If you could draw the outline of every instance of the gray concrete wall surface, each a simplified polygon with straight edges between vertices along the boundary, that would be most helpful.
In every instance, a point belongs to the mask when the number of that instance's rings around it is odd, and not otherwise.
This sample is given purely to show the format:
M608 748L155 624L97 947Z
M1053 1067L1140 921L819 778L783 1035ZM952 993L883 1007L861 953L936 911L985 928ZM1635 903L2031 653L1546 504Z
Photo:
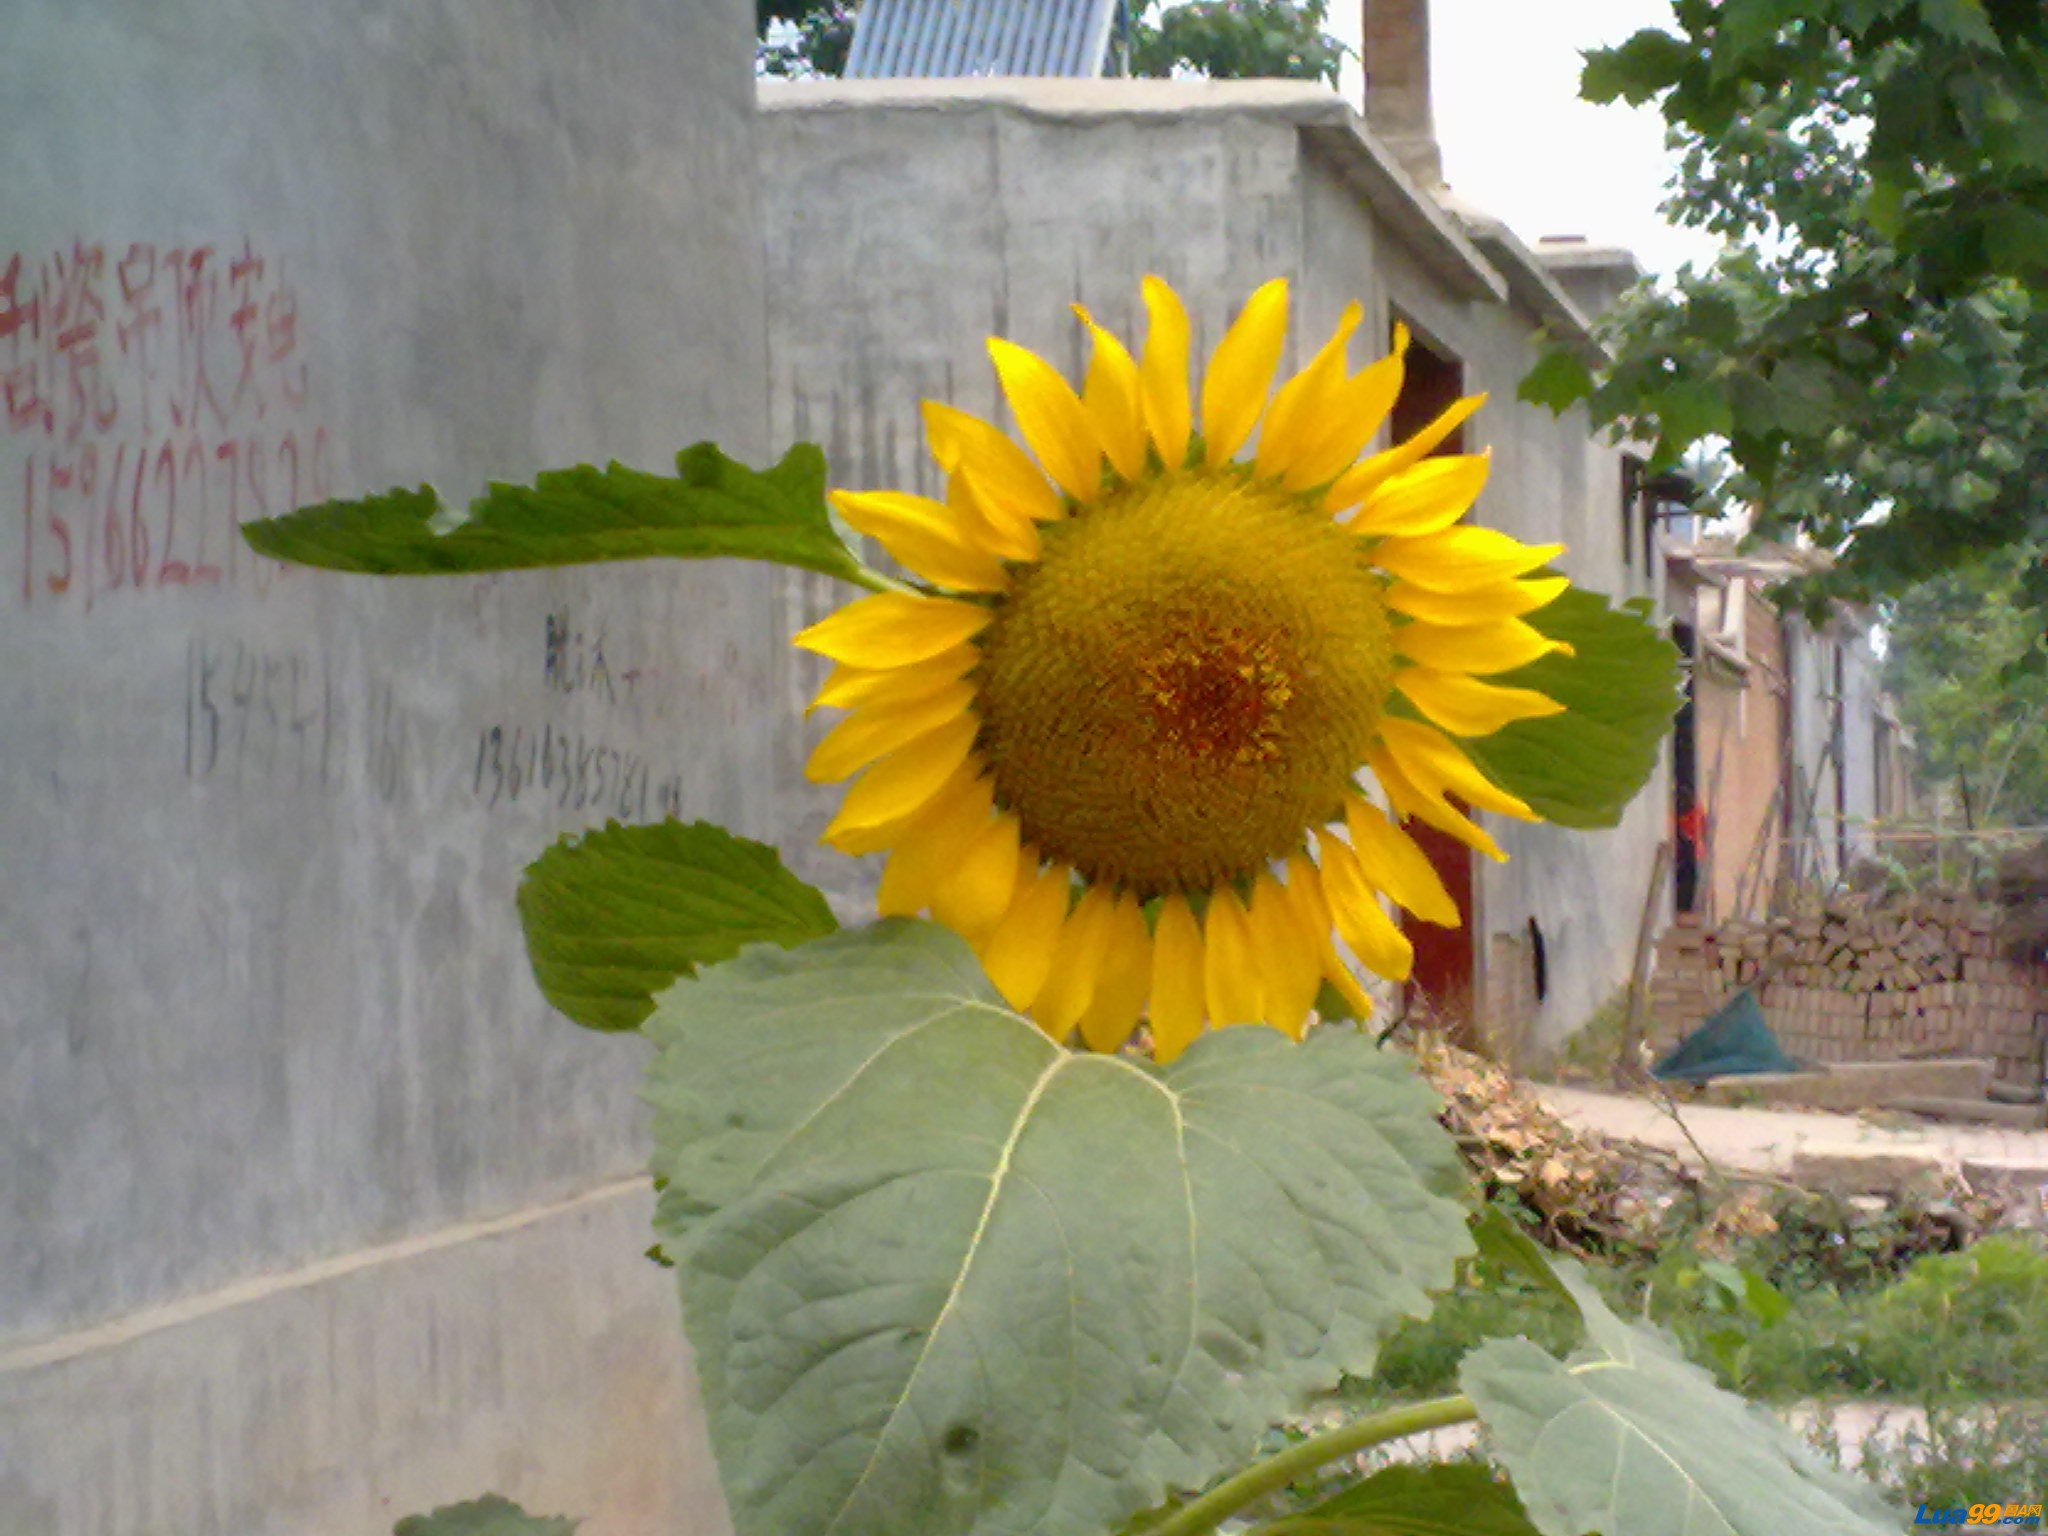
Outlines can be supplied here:
M694 1444L664 1452L640 1515L620 1514L599 1452L665 1435L636 1405L684 1392L673 1305L644 1290L637 1219L576 1239L529 1234L534 1291L490 1244L448 1246L404 1283L438 1311L328 1297L219 1307L203 1323L122 1342L122 1322L388 1244L574 1197L644 1167L639 1043L583 1035L546 1009L526 967L511 902L522 865L559 832L675 812L770 837L801 818L799 676L785 646L797 584L764 567L626 568L398 583L281 569L242 548L235 524L303 501L433 480L453 499L548 465L614 458L655 470L702 436L758 462L768 447L748 8L739 0L430 0L412 5L16 0L0 66L0 642L0 1510L7 1536L378 1529L404 1507L527 1482L570 1513L612 1509L610 1530L651 1530L710 1476ZM440 1374L485 1380L486 1418L401 1417ZM572 1369L584 1341L646 1373L637 1397ZM547 1359L518 1362L531 1328L551 1329ZM588 1284L551 1274L573 1246ZM327 1414L311 1439L273 1432Z
M1467 446L1492 449L1495 471L1474 516L1531 541L1568 543L1563 569L1606 593L1659 596L1655 575L1621 560L1619 452L1592 440L1582 411L1560 417L1515 401L1515 387L1535 358L1535 320L1449 214L1392 168L1392 159L1334 95L1300 83L881 81L764 86L761 147L769 274L771 434L823 441L843 485L935 491L940 483L923 446L917 402L932 395L1006 423L983 339L999 333L1040 351L1078 381L1086 359L1073 301L1126 337L1140 330L1139 278L1154 271L1174 282L1190 308L1195 354L1204 358L1250 289L1277 274L1294 285L1286 367L1305 361L1353 298L1366 308L1353 364L1382 350L1396 315L1465 364L1466 388L1492 394L1467 431ZM1479 868L1477 957L1483 994L1493 933L1518 942L1533 915L1546 932L1550 994L1521 1025L1534 1043L1552 1044L1583 1022L1626 975L1668 793L1661 772L1615 831L1587 835L1494 822L1514 860ZM1517 286L1552 281L1531 256Z
M1872 647L1869 626L1847 609L1839 619L1817 632L1794 614L1785 619L1795 794L1791 834L1795 873L1804 880L1826 884L1844 874L1844 853L1849 864L1876 850L1867 825L1879 812L1876 741L1882 662Z
M532 1513L580 1516L580 1536L720 1536L731 1528L703 1454L704 1422L677 1329L671 1276L642 1257L653 1203L645 1181L635 1177L555 1204L365 1250L0 1353L0 1528L10 1536L111 1532L253 1536L383 1536L401 1516L501 1489Z

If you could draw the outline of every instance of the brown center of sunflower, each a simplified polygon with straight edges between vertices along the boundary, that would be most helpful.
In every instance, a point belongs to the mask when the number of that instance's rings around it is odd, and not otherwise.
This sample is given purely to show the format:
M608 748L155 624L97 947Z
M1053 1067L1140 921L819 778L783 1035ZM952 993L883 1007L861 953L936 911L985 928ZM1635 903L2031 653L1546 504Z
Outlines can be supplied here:
M1301 849L1306 831L1331 819L1375 735L1392 680L1393 652L1383 584L1353 538L1299 498L1254 485L1234 470L1188 472L1133 486L1044 530L1041 563L1022 574L979 644L980 752L992 771L998 801L1019 819L1024 839L1092 881L1120 884L1142 896L1208 889Z

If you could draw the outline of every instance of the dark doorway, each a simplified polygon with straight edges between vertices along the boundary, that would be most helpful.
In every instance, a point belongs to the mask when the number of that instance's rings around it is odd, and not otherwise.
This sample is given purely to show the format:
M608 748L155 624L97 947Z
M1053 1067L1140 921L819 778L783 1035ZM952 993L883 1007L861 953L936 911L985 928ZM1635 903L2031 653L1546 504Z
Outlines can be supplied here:
M1416 821L1405 828L1427 855L1463 919L1458 928L1445 928L1402 913L1402 926L1416 953L1406 999L1409 1012L1432 1014L1462 1048L1482 1049L1473 1017L1475 963L1473 856L1471 850L1450 835ZM1391 413L1391 432L1396 443L1412 436L1464 394L1463 364L1417 339L1407 351L1404 385ZM1439 455L1464 452L1462 426L1433 451Z
M1690 662L1694 655L1694 626L1679 622L1672 625L1673 640L1688 664L1684 670L1683 701L1674 720L1672 790L1674 909L1681 914L1700 911L1700 875L1703 862L1706 812L1698 797L1696 719L1693 671Z

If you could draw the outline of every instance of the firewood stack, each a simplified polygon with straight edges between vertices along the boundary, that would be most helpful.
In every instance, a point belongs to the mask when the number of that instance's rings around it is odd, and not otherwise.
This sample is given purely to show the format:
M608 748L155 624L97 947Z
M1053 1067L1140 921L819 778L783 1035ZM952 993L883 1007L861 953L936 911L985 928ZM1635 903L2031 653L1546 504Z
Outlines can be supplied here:
M1789 1054L1819 1063L1957 1056L1992 1057L2000 1079L2025 1085L2042 1081L2042 1033L2048 1029L2048 965L2010 958L2002 941L2002 907L1954 893L1872 894L1841 892L1797 915L1725 924L1714 930L1676 924L1660 942L1651 998L1654 1044L1665 1050L1746 985L1755 992L1773 1031Z

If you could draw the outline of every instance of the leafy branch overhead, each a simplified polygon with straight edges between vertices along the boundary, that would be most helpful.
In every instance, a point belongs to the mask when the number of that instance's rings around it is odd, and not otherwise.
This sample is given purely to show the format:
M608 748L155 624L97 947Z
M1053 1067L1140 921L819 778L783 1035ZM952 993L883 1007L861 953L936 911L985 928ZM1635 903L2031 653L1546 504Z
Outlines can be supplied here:
M872 579L832 527L825 499L826 462L815 445L798 444L766 472L750 470L707 442L681 451L672 479L613 464L543 471L530 488L495 482L458 517L450 513L432 488L398 489L358 500L326 502L242 526L246 541L261 554L328 569L371 574L453 574L656 557L691 558L734 557L769 560L857 582Z
M1976 0L1679 0L1670 31L1648 30L1589 56L1581 86L1589 100L1657 101L1684 155L1667 214L1731 242L1709 271L1686 270L1665 290L1637 290L1605 323L1614 365L1595 380L1553 356L1525 383L1524 396L1559 408L1585 398L1595 418L1654 441L1660 468L1705 439L1725 439L1733 473L1720 493L1755 506L1762 534L1804 531L1841 557L1810 591L1868 599L2015 541L2048 533L2048 511L2035 491L2048 473L2048 7ZM2034 564L2033 600L2048 601L2048 573Z

